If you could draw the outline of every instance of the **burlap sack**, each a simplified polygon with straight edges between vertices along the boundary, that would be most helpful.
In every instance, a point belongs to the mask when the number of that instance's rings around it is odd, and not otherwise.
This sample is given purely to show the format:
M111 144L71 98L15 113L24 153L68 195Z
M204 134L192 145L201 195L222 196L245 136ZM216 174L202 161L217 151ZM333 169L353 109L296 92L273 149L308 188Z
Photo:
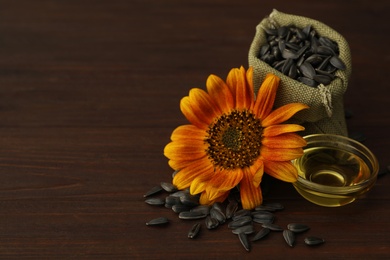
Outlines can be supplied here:
M348 85L348 80L351 73L351 56L348 44L344 37L328 26L318 21L304 17L282 13L274 9L268 17L264 18L256 28L256 33L249 51L249 66L253 66L254 72L253 81L255 86L259 87L264 79L267 73L273 73L281 78L281 82L277 94L275 102L275 107L279 107L289 103L298 102L306 104L311 107L309 110L301 111L294 116L291 122L303 125L307 129L301 134L304 135L318 133L336 134L346 136L348 135L345 119L343 97ZM324 36L336 42L339 48L339 57L346 65L346 70L337 70L335 79L328 85L321 85L316 88L310 87L283 74L261 60L257 57L259 53L261 46L267 43L266 34L263 28L273 28L288 25L293 25L300 28L310 25L320 36ZM258 89L254 89L256 94Z

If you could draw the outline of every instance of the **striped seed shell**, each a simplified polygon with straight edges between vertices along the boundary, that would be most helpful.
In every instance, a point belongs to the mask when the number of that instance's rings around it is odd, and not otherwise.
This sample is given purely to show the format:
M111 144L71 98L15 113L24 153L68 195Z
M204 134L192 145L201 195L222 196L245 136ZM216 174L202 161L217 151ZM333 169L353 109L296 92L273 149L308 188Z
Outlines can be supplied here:
M147 197L153 195L154 195L162 191L163 190L161 186L156 186L152 188L143 195L143 197Z
M182 219L186 220L199 219L207 217L207 215L202 213L202 212L185 211L179 213L179 218Z
M188 211L192 208L186 205L180 204L176 204L172 206L172 210L176 213L179 213L184 211Z
M312 236L310 237L306 237L304 240L305 244L311 246L323 244L326 241L322 238Z
M241 227L248 224L252 223L252 217L250 216L244 216L242 217L232 221L228 224L228 228L234 229L235 228Z
M262 228L252 239L251 241L257 241L263 238L269 234L270 233L270 229L266 228Z
M245 249L245 250L249 252L251 250L251 246L248 239L247 235L244 233L239 233L238 236L241 243Z
M232 233L235 234L237 234L244 233L248 235L254 233L255 231L255 230L252 224L250 224L248 225L243 226L233 229L232 228Z
M209 215L208 215L205 220L206 227L209 229L214 229L218 227L219 226L219 222L218 220L213 218Z
M166 191L170 193L173 192L177 191L176 185L175 187L172 183L165 182L161 182L160 184L162 188Z
M269 223L265 223L261 225L263 226L262 227L270 229L272 231L283 231L283 228L276 224Z
M337 56L332 56L329 61L333 66L341 70L345 70L346 68L346 66L344 62Z
M234 214L238 209L238 202L233 200L231 201L230 201L226 208L226 218L228 219L232 218Z
M182 196L180 196L180 200L182 204L189 206L194 207L199 205L199 196L194 196L190 194L185 194Z
M316 74L315 70L312 65L308 62L304 61L306 62L303 62L301 66L300 65L299 69L304 76L308 78L313 79L313 78Z
M161 225L168 224L169 222L168 218L164 217L161 217L153 219L146 223L146 225L151 226L157 225Z
M196 223L196 225L195 223L189 231L188 234L188 238L191 238L192 239L196 237L199 233L201 227L201 223Z
M205 215L208 215L210 212L210 206L206 205L199 205L190 209L191 212L199 212Z
M295 242L295 236L294 232L293 232L290 230L284 230L283 232L283 236L287 244L291 247L293 247Z
M236 211L233 216L232 219L234 220L243 216L251 216L251 211L250 211L246 209L243 209Z
M161 206L165 204L165 200L160 198L147 198L145 201L147 204L157 206Z
M299 233L304 232L310 229L310 227L304 224L296 223L291 223L287 225L288 230L290 230L295 233Z
M215 219L218 220L219 223L222 224L226 221L226 216L218 210L214 208L211 208L210 211L210 216Z

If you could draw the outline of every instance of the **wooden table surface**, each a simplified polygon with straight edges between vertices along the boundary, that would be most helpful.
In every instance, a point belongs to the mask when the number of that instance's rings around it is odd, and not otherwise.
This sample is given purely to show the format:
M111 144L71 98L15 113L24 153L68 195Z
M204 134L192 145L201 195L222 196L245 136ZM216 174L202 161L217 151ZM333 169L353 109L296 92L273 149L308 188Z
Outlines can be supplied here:
M252 251L247 253L225 224L212 232L204 228L196 240L187 239L187 232L194 222L181 220L169 209L147 205L142 194L162 181L171 181L171 171L162 152L169 140L172 130L186 121L179 109L179 101L193 87L204 87L207 76L213 73L224 78L232 67L248 66L248 51L258 23L275 8L280 11L309 17L323 22L342 34L350 44L353 70L345 100L345 107L355 115L347 121L349 133L363 133L367 138L365 143L378 157L382 168L390 164L389 51L390 2L386 0L376 1L318 1L300 0L296 1L170 0L100 0L40 1L0 1L0 259L26 258L47 259L73 258L106 259L302 259L384 259L390 256L390 176L382 176L367 197L344 207L332 208L320 207L304 200L288 183L277 183L269 193L270 198L285 205L285 209L277 214L277 224L284 225L293 222L304 222L312 228L304 235L299 236L295 248L290 248L279 233L253 244ZM314 248L304 245L303 238L307 235L317 235L326 238L326 243ZM159 216L167 216L171 221L167 227L146 227L145 222Z

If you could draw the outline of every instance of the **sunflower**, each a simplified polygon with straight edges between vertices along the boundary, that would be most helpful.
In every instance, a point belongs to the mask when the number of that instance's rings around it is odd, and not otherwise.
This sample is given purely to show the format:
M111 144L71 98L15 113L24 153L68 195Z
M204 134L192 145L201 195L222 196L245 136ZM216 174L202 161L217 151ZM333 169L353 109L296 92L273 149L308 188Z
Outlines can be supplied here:
M200 194L200 203L210 205L216 202L224 202L232 188L239 186L242 208L251 209L263 203L260 185L264 172L278 179L288 182L295 182L297 178L297 171L290 161L303 155L302 147L306 145L305 140L294 132L305 130L302 126L295 124L282 124L296 113L309 107L300 103L291 103L273 110L273 106L280 79L272 74L267 74L255 98L252 79L253 68L246 70L242 67L232 69L228 74L226 81L215 75L210 75L206 82L207 92L198 88L191 89L188 96L184 97L180 103L181 111L191 124L176 127L171 136L171 142L166 145L164 153L169 160L169 165L178 172L173 179L173 184L180 190L190 188L191 195Z

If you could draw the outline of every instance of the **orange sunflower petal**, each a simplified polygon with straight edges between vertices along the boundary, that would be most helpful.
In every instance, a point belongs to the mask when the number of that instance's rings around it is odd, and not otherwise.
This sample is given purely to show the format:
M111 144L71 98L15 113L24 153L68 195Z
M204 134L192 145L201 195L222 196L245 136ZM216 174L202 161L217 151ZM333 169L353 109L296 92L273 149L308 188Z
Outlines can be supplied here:
M264 171L264 165L262 160L258 159L250 169L254 174L253 175L253 184L256 188L257 187L260 185L263 175Z
M252 175L249 171L244 171L244 176L241 181L240 184L240 189L241 203L243 208L249 210L254 208L262 203L262 195L261 191L260 186L256 187L253 183Z
M306 129L302 126L297 124L279 124L277 125L272 125L267 127L263 129L263 136L266 137L275 136L286 133L300 131L302 131Z
M273 107L276 95L280 80L280 78L273 74L267 74L261 86L257 95L254 107L254 113L262 120L269 115Z
M289 119L295 114L301 110L309 108L307 105L300 103L291 103L286 105L285 105L276 109L269 114L262 122L262 126L265 127L269 127L267 126L279 124Z
M213 171L208 171L197 177L192 181L190 188L190 192L192 195L197 194L203 192L206 188L209 180L214 176L215 172Z
M171 135L171 140L174 141L178 141L184 139L198 140L202 140L203 141L205 139L206 133L205 131L193 125L181 125L174 130Z
M297 170L290 161L281 162L265 161L264 162L264 168L265 172L271 176L286 182L294 182L297 180L298 174Z
M303 155L303 149L301 148L270 148L264 145L260 147L260 153L263 158L267 160L280 162L283 161L289 161L298 158Z
M202 115L202 119L208 124L210 124L221 112L217 106L215 104L208 93L201 89L197 88L192 88L189 93L189 97L191 102L192 109L194 109L195 113L199 115Z
M209 196L205 190L204 192L202 192L199 200L200 204L205 205L211 205L217 202L221 202L225 201L229 194L229 191L220 192L214 199L210 200L209 197Z
M240 182L243 177L243 173L241 169L237 169L233 170L222 170L215 173L212 179L210 179L206 188L206 191L208 195L210 200L212 200L219 196L219 192L227 191L233 188Z
M173 180L173 184L179 189L185 189L189 187L190 187L192 181L199 176L213 172L213 165L209 162L208 158L202 158L204 159L197 160L193 162L193 163L182 169L174 176Z
M277 136L265 137L263 138L261 143L266 146L270 148L297 148L302 147L306 145L306 141L302 137L297 134L293 133L286 133Z
M206 154L205 149L206 151L206 147L203 141L201 140L181 139L183 140L178 141L174 141L167 144L164 149L164 154L167 158L172 159L181 160L179 159L189 160L193 160L198 158L202 158Z
M203 129L207 129L208 125L203 119L201 114L196 114L192 107L189 96L182 98L180 104L180 108L183 114L191 124L192 124L199 128Z
M235 101L232 94L230 89L222 79L217 76L213 75L210 75L207 80L206 82L207 90L209 94L217 104L222 112L224 113L228 113L235 105Z
M239 109L250 108L252 105L254 99L253 95L253 89L251 89L251 87L248 83L245 69L242 66L240 69L236 68L232 69L229 73L226 81L229 87L232 91L233 96L237 97L236 98L235 102L236 102L235 108Z

